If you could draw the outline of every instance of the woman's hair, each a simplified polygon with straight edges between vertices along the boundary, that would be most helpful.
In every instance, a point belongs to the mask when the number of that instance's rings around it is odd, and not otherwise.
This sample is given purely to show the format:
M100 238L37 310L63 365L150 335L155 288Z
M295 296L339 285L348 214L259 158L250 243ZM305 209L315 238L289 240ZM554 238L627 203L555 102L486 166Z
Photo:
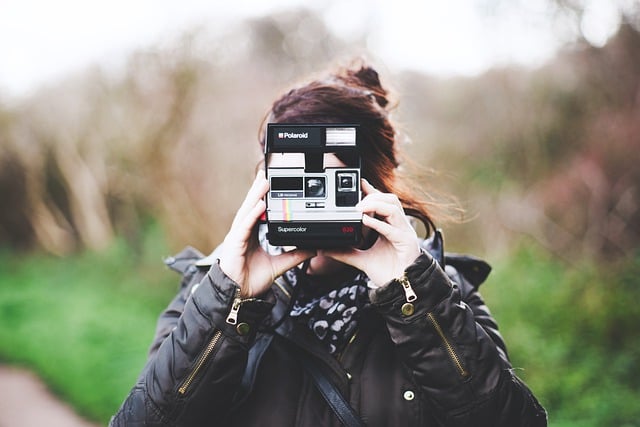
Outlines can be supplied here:
M292 89L275 101L261 128L260 142L263 147L266 123L324 123L328 124L343 123L355 123L360 125L359 129L361 143L359 147L362 161L361 170L362 176L380 191L395 194L400 200L407 215L415 217L422 221L429 233L435 229L429 203L409 190L409 184L397 174L399 153L396 130L389 116L390 103L387 90L382 86L377 71L364 63L355 67L341 68L322 79L317 79Z

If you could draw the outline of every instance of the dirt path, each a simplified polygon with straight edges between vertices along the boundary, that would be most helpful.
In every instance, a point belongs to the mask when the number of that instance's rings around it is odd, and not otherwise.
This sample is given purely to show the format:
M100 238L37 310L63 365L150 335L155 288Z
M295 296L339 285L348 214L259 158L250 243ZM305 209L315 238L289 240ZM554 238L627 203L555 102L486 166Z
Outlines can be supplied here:
M55 427L96 427L96 425L85 420L75 413L71 407L65 403L59 401L34 374L23 369L7 366L0 366L0 427L38 427L42 426Z

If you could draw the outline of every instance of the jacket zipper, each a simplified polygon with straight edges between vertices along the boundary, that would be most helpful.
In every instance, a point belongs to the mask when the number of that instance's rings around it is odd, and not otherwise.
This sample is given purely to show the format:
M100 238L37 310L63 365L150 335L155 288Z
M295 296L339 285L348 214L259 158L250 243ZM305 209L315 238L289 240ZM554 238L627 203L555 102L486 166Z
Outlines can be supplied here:
M404 291L406 300L408 302L412 302L416 300L417 296L411 285L410 281L409 280L405 274L403 274L403 275L398 281L401 285Z
M190 373L184 381L178 390L179 394L183 395L185 394L203 366L208 359L222 335L222 331L217 330L210 340L207 345L198 358L194 367Z
M236 292L236 295L233 301L231 309L227 317L226 322L232 325L236 325L238 321L238 315L240 307L243 303L256 300L256 298L250 298L244 299L240 298L240 289L238 288Z
M467 377L469 374L465 369L462 364L460 359L456 353L453 347L448 340L445 335L439 323L433 314L434 313L428 313L427 316L432 324L437 333L440 337L450 357L456 366L459 373L462 377Z
M226 320L226 322L233 325L237 324L237 319L240 306L242 302L242 300L239 295L241 290L237 290L235 299L233 301L231 309Z
M459 373L462 377L466 377L470 374L465 369L460 359L444 333L433 313L428 313L427 315L434 328L441 339L451 359L454 363ZM417 295L413 289L409 280L404 273L403 276L398 280L404 291L407 303L411 303L417 299Z
M203 351L197 360L194 368L179 388L178 390L179 394L183 395L188 391L189 387L197 376L199 372L205 364L222 335L222 331L218 330L212 337ZM238 288L229 313L227 317L226 322L233 325L237 324L239 310L242 303L249 301L255 300L255 298L243 299L240 298L240 289Z
M355 340L358 333L358 332L357 328L351 336L344 349L338 357L338 361L342 362L347 351L351 346Z
M281 277L278 277L274 282L286 296L290 301L291 297L291 293L289 290L288 286L283 283L281 283Z

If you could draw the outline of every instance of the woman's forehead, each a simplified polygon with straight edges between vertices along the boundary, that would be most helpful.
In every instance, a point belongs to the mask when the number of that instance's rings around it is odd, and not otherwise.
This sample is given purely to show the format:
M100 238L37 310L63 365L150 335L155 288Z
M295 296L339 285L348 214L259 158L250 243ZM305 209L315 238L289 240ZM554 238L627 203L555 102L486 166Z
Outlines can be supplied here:
M304 153L294 152L289 153L270 153L268 160L268 167L305 167L305 160ZM324 153L324 167L345 167L346 165L333 153Z

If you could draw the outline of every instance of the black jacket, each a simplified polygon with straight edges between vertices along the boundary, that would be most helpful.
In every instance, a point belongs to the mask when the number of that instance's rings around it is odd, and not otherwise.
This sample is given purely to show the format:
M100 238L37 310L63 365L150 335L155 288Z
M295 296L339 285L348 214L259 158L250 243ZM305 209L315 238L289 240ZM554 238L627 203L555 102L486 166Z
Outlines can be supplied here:
M166 263L183 274L180 292L160 317L148 362L134 387L111 422L111 426L340 426L339 421L300 364L300 352L305 352L315 359L368 426L547 426L546 413L528 388L514 373L508 360L506 349L495 322L477 291L491 269L487 264L474 258L451 255L437 262L425 252L405 271L417 299L409 305L403 287L396 280L379 289L370 291L371 304L364 309L357 332L345 351L337 358L327 353L307 328L287 317L272 335L267 327L285 315L292 290L283 277L279 278L268 295L261 299L238 300L238 286L222 272L216 262L211 263L194 249L188 248ZM238 315L235 325L232 312Z

